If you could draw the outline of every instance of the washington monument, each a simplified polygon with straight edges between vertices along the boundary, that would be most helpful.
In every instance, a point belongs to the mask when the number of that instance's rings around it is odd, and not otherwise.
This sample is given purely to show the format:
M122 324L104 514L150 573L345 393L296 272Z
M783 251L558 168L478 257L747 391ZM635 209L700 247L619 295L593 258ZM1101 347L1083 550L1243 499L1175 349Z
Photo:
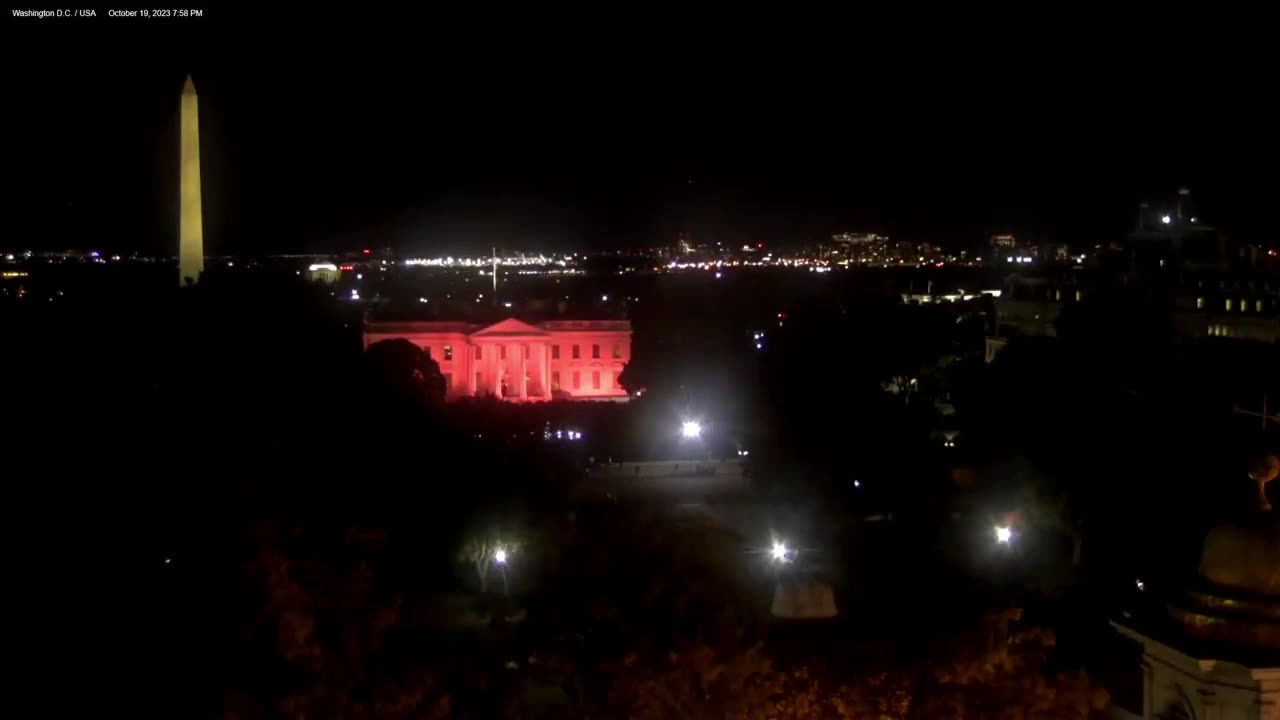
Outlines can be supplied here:
M198 102L196 90L189 74L182 93L180 131L181 136L180 165L180 188L179 249L180 286L198 281L204 268L201 195L200 160L198 121Z

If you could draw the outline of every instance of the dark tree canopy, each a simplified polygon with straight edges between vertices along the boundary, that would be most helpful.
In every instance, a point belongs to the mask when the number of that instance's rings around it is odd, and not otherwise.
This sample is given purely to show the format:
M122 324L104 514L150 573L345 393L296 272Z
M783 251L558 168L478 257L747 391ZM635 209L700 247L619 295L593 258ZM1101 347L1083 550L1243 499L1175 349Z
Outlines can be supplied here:
M440 406L444 401L446 392L445 381L438 364L420 347L405 339L390 339L371 344L366 351L366 377L373 391L387 401L401 401L426 406Z

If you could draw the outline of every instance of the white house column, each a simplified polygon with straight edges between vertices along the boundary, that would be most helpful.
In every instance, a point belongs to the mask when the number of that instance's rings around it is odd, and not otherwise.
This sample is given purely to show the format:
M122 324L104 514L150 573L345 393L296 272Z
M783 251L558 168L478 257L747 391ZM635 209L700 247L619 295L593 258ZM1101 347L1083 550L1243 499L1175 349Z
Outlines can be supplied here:
M527 361L525 352L527 345L523 343L519 343L516 347L519 357L519 378L518 397L522 400L527 399Z
M543 382L542 383L543 397L549 400L552 396L552 390L550 387L550 348L548 344L544 342L541 349L542 361L541 373Z
M503 380L502 375L505 369L505 361L501 356L501 345L497 344L489 345L491 360L490 358L491 374L491 391L494 396L501 397Z
M468 395L474 397L477 392L477 388L475 379L475 375L478 365L475 361L475 349L477 346L468 343L463 347L467 357L464 364L467 374L467 379Z

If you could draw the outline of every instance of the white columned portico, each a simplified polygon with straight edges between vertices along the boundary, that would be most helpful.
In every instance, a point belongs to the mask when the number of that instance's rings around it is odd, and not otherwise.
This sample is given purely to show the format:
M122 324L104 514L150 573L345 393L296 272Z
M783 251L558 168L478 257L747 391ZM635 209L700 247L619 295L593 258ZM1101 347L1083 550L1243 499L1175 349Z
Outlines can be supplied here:
M483 348L483 360L476 365L483 365L484 376L475 392L490 392L510 400L523 401L550 397L547 341L550 334L542 328L509 318L469 335L470 343ZM504 383L507 390L503 394Z

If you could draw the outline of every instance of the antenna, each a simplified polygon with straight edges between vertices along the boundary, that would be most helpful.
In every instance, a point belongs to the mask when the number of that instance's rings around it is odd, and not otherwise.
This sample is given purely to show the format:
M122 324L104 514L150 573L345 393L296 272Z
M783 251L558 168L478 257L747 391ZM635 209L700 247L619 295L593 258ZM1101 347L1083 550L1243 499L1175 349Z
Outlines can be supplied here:
M1269 420L1280 424L1280 415L1271 415L1268 400L1268 396L1264 393L1262 400L1262 407L1260 412L1244 409L1237 405L1233 405L1233 413L1241 415L1256 417L1261 419L1262 429L1265 431L1268 427Z

